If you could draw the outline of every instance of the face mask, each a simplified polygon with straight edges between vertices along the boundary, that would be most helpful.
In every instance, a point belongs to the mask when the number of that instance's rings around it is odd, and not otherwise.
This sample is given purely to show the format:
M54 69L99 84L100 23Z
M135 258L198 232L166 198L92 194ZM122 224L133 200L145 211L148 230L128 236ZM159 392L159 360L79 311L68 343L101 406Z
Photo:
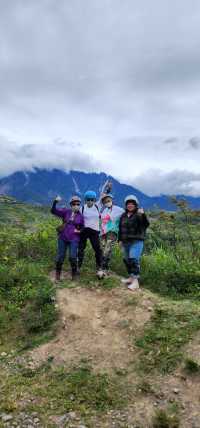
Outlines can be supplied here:
M110 208L112 207L112 201L107 202L105 203L105 207Z
M79 211L80 207L79 205L73 205L71 206L72 212L76 212L75 213Z

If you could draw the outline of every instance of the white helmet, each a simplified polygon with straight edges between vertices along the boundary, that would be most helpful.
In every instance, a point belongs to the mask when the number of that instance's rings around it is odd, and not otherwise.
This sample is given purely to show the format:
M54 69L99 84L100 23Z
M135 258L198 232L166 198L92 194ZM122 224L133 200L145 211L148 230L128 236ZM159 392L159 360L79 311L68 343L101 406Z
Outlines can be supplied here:
M127 202L131 201L136 203L138 207L139 203L139 202L136 196L134 195L129 195L127 196L126 197L124 201L124 202L126 206Z
M76 196L72 196L69 202L70 204L70 206L73 202L77 202L81 203L81 201L80 197L75 195Z

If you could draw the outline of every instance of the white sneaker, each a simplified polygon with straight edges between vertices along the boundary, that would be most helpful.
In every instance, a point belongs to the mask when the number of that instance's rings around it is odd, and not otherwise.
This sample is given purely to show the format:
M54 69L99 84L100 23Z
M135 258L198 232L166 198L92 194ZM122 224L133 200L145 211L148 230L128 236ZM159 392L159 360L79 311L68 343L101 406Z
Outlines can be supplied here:
M105 274L103 270L101 269L97 270L97 274L96 272L98 278L101 279L105 276Z
M132 291L139 289L139 283L137 278L133 278L132 282L128 285L128 289Z
M132 283L132 278L125 278L127 279L123 278L122 277L121 282L122 284L127 285Z

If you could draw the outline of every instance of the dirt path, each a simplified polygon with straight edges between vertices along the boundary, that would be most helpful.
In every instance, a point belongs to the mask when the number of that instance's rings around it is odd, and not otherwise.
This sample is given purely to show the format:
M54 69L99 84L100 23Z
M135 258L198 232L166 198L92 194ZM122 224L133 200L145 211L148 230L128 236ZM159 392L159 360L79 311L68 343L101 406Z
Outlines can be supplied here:
M116 369L126 369L136 362L139 356L139 351L134 345L134 339L144 328L145 323L150 319L154 305L159 302L159 298L150 292L142 289L136 293L132 293L121 287L110 290L104 290L100 288L89 289L78 286L70 289L66 288L57 290L57 303L60 314L60 320L55 339L33 350L30 354L35 366L38 366L52 356L52 363L56 366L70 366L78 364L83 360L88 361L95 372L103 371L112 372ZM146 380L152 385L152 392L146 393L137 391L136 386L141 380L135 370L131 370L128 376L128 380L133 390L133 399L122 412L114 410L100 416L94 416L92 423L96 427L101 427L105 428L130 426L144 428L148 428L152 426L150 422L156 409L167 409L174 406L178 403L181 423L180 428L200 428L200 386L199 377L190 377L184 376L181 366L171 375L162 376L158 375ZM200 335L198 334L188 345L185 350L186 354L200 362ZM135 425L131 425L134 420Z
M110 370L116 368L125 368L135 357L137 351L133 344L133 340L130 341L130 330L132 336L139 331L150 318L153 296L149 293L140 291L136 294L131 293L122 287L110 291L106 290L96 289L91 290L77 287L72 289L59 289L57 293L57 302L60 313L60 325L54 340L32 351L31 355L36 364L40 364L50 356L54 358L54 364L59 365L63 364L66 365L78 362L82 359L90 360L95 370Z

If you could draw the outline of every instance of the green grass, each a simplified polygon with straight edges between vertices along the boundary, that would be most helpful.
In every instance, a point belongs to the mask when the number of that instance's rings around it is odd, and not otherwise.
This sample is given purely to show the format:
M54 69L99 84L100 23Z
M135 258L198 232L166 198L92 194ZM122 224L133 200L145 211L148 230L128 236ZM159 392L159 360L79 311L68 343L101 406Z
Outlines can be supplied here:
M0 298L1 302L0 323L0 335L1 343L0 348L4 349L9 343L11 348L15 345L21 347L21 343L34 342L37 335L36 342L40 341L39 336L43 336L45 332L52 328L53 323L57 320L57 314L54 303L55 290L50 281L44 273L40 264L27 262L26 260L20 260L10 266L3 265L0 269Z
M8 355L0 357L0 386L3 397L0 404L0 411L16 413L19 409L19 401L24 399L24 407L27 412L38 411L44 423L53 414L62 414L70 410L74 410L83 417L89 428L91 416L96 413L103 414L112 409L119 409L140 393L145 395L154 393L153 383L154 375L171 373L183 361L183 368L187 375L199 375L199 365L194 361L185 357L184 347L200 328L199 298L200 294L200 229L199 214L188 210L187 221L183 212L175 214L165 213L152 213L154 219L148 232L142 264L141 283L155 294L155 300L160 300L150 319L135 341L140 352L136 365L137 385L129 384L127 379L133 367L115 368L113 376L106 373L94 373L86 363L81 362L77 367L52 369L51 358L38 369L28 369L16 362L15 357L22 357L26 351L50 340L55 336L56 329L57 311L55 307L55 289L48 277L49 272L54 268L57 236L55 228L59 222L51 216L47 209L13 202L9 197L4 202L0 199L0 352L4 351ZM120 286L120 276L126 275L120 248L116 244L110 268L117 274L99 281L95 274L95 261L92 249L88 245L79 283L73 283L69 280L62 281L58 287L83 287L108 291ZM179 427L178 411L169 408L157 411L152 422L152 426L174 428ZM140 301L140 295L128 296L124 306L132 306L133 312ZM128 325L126 318L118 324L118 328L126 329ZM25 401L34 397L37 402ZM67 260L64 268L69 269Z
M170 415L164 410L160 409L156 411L152 421L152 428L178 428L180 425L179 417L176 415Z
M42 419L47 423L49 417L53 414L62 414L70 411L74 411L82 417L89 420L92 415L96 413L101 413L115 408L120 409L126 405L127 394L125 386L122 382L121 376L110 376L106 373L95 373L86 365L81 365L67 369L62 367L55 369L51 368L51 363L47 362L37 369L24 368L23 366L12 366L12 370L2 372L0 376L0 386L3 394L0 406L0 412L17 412L19 400L26 400L25 408L27 413L33 411L37 411ZM32 403L35 397L37 397L37 403Z
M184 369L186 372L186 373L190 375L195 374L200 374L200 366L197 362L190 358L188 358L185 360L185 364Z
M75 281L73 282L69 279L64 279L60 282L58 286L61 288L70 288L81 287L91 289L97 289L110 290L112 289L120 286L120 278L115 277L111 275L109 278L109 276L100 280L97 277L93 266L93 270L92 272L88 272L88 270L84 268L81 271L80 277ZM65 267L69 270L70 270L69 266Z
M150 321L146 326L143 333L136 339L136 344L141 351L139 359L138 370L149 373L156 370L162 373L167 373L172 372L183 359L183 352L182 347L192 338L196 331L200 329L200 317L199 306L188 302L189 303L179 303L163 304L156 307Z

